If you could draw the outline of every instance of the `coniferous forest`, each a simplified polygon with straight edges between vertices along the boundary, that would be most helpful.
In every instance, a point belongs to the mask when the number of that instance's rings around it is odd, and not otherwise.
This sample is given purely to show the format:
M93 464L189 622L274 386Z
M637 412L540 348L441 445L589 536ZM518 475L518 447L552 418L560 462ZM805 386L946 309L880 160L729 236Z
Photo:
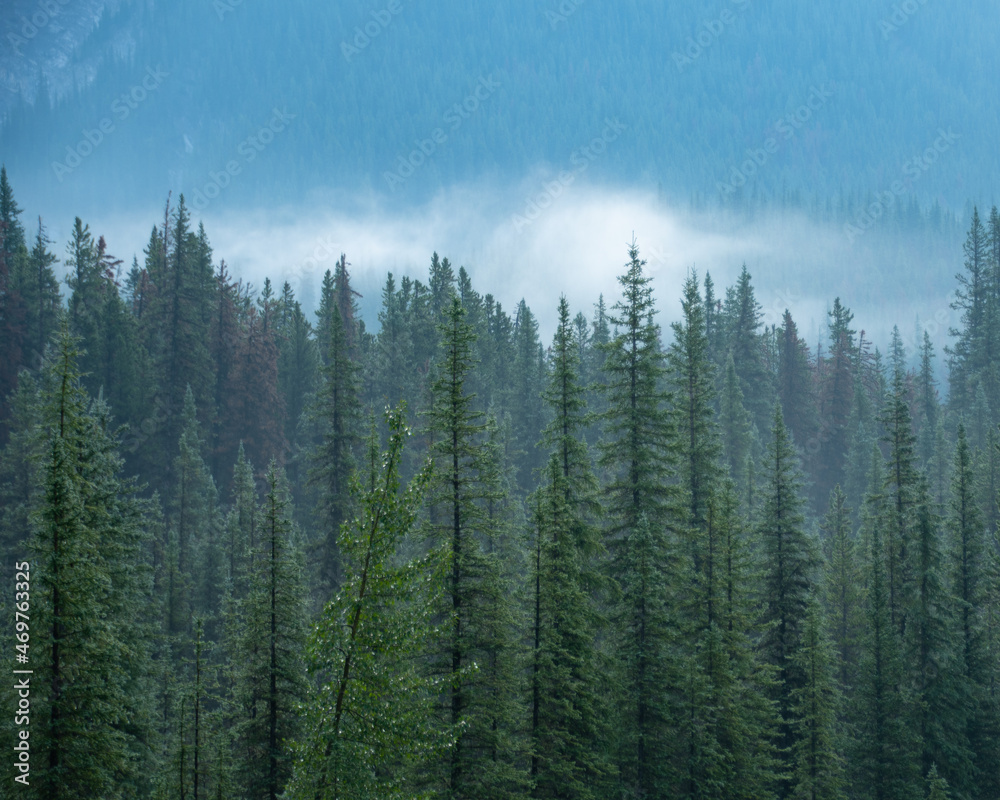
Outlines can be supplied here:
M322 277L317 311L306 310L289 286L236 280L182 196L168 199L143 252L129 263L79 217L67 242L52 242L40 218L21 209L5 169L0 179L0 538L3 661L8 670L31 669L29 697L9 677L0 683L5 764L0 796L43 799L560 800L996 800L1000 795L1000 211L979 208L954 259L955 329L944 349L925 331L916 353L899 333L877 347L844 297L830 298L825 338L809 345L788 308L779 325L765 326L754 277L745 267L731 287L692 267L683 283L654 282L643 258L643 230L606 269L618 277L618 292L576 309L556 293L545 308L505 307L465 269L434 253L421 274L385 274L378 319L362 319L347 253ZM30 780L17 781L18 741L30 748ZM668 328L657 321L679 298L681 314Z

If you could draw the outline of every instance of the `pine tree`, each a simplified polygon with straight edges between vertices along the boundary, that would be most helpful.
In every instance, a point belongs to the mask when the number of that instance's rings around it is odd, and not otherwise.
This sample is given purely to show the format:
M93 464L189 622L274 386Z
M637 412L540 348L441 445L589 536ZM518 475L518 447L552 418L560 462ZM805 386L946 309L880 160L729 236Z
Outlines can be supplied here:
M593 644L602 630L598 607L599 574L603 552L594 521L597 514L597 490L585 441L585 393L579 377L580 356L566 298L560 298L559 323L551 351L552 369L545 397L553 416L544 433L543 442L552 448L546 482L537 495L537 537L534 562L534 602L532 692L532 765L533 797L597 798L607 791L611 767L607 757L608 732L604 720L608 710L602 692L600 653Z
M917 401L919 428L918 439L918 449L921 463L926 469L931 464L934 454L935 432L939 416L939 399L933 369L934 349L929 334L924 330L921 352L920 368L917 387Z
M926 775L937 762L946 765L946 777L961 794L972 787L973 761L967 734L969 697L968 687L957 669L952 606L937 515L933 513L926 483L921 480L917 498L918 506L914 545L915 587L913 618L906 642L916 695L917 725L922 744L922 772Z
M137 499L135 484L118 476L121 466L107 408L100 403L89 404L80 382L77 344L64 324L44 366L40 388L42 451L39 475L42 482L32 514L31 550L31 677L33 770L29 793L35 797L133 797L146 790L142 782L149 771L149 628L143 610L150 596L150 573L144 559L144 504Z
M514 459L517 466L519 487L525 492L533 483L533 472L542 467L543 462L535 446L540 436L544 424L541 394L545 384L544 364L541 345L538 336L538 323L523 299L518 306L514 329L514 357L511 394L511 401L517 413L512 415L517 452Z
M947 781L939 775L936 764L934 764L927 776L926 782L927 790L927 800L947 800L951 797Z
M816 406L813 391L813 379L807 343L799 338L797 328L790 313L786 308L778 335L778 394L785 420L798 446L805 448L817 431Z
M287 483L273 458L266 473L267 493L260 514L260 538L252 553L247 580L250 589L240 611L239 650L233 655L241 660L235 690L241 713L238 742L244 798L277 800L291 776L293 759L290 743L297 737L299 728L298 708L305 694L305 670L303 660L305 636L305 597L298 535L292 522Z
M435 671L449 687L443 712L445 730L455 731L457 739L448 759L429 780L446 788L453 798L495 798L517 796L517 750L503 750L498 745L511 739L507 720L498 716L498 709L514 703L516 692L509 670L514 648L510 591L484 506L499 497L496 484L485 479L482 413L475 409L475 396L467 391L466 383L473 366L472 348L475 337L459 298L453 294L450 307L440 328L441 344L427 420L437 472L432 487L429 538L441 548L448 572L439 607L441 633L429 642Z
M761 329L763 315L761 307L756 299L749 272L744 263L736 285L727 289L723 315L727 350L733 353L735 366L742 390L754 423L761 430L766 430L775 397L772 375L766 364L765 355L766 349Z
M778 742L788 777L779 784L778 797L789 797L792 789L790 776L794 768L794 755L799 741L796 728L795 696L804 689L806 676L794 657L802 645L817 560L816 547L804 530L803 502L800 496L802 481L790 434L784 423L779 405L775 407L772 443L768 449L766 492L758 534L764 559L762 620L765 630L759 646L765 662L776 668L777 676L774 698L781 721Z
M171 534L177 538L177 580L167 601L171 623L170 634L177 635L189 632L187 627L193 620L193 616L215 616L218 612L220 581L223 566L221 551L221 520L218 510L218 497L214 481L202 456L204 445L201 438L193 392L188 388L185 394L181 420L181 431L176 458L173 465L174 489L168 517Z
M28 312L22 294L21 278L25 270L27 255L23 229L19 217L22 212L17 205L4 167L0 165L0 350L3 354L0 364L0 445L6 440L9 410L6 399L16 388L19 370L25 361L25 348L30 345L27 323Z
M855 395L853 366L859 353L854 341L855 331L849 327L853 319L853 314L841 304L838 296L829 314L830 355L824 367L824 376L820 391L820 438L819 459L820 468L816 483L817 497L826 498L836 484L844 482L844 466L848 448L848 424Z
M297 452L299 423L306 406L308 397L314 390L318 374L319 356L316 344L312 337L312 328L290 286L286 281L278 307L278 318L274 328L278 346L278 388L282 398L285 415L284 438L293 453Z
M918 744L908 726L912 704L904 679L904 666L898 627L892 618L887 548L883 533L889 523L891 507L884 489L885 481L880 457L874 463L864 515L863 540L867 546L865 618L856 692L855 727L857 732L852 762L855 792L872 800L906 800L913 797L919 779Z
M721 434L723 463L728 466L729 475L737 482L741 495L745 496L748 492L746 465L754 450L754 433L749 414L744 407L743 398L731 353L726 356L724 378L720 400L719 425Z
M885 534L888 560L887 570L890 616L900 635L905 635L908 613L912 607L911 600L914 588L911 552L916 513L916 494L918 479L915 464L915 446L902 372L897 370L893 383L893 395L881 419L887 433L883 439L890 446L885 488L889 505L889 512Z
M988 366L985 360L985 347L988 309L989 271L988 263L989 251L986 230L975 207L963 250L965 255L964 272L956 275L959 287L956 291L952 308L961 312L962 330L951 329L948 333L959 338L953 347L946 350L949 356L950 382L949 403L954 411L964 414L971 409L974 399L975 388L981 377L981 372Z
M610 318L618 333L604 346L607 406L600 462L611 476L605 488L608 523L607 540L611 558L611 574L622 589L615 613L619 653L625 678L622 693L619 766L625 790L640 796L654 796L665 791L669 781L667 755L670 745L668 687L677 683L671 651L676 630L669 600L670 587L675 585L677 543L669 538L683 515L676 487L671 486L678 448L661 384L665 375L650 281L634 241L630 246L626 275L618 277L624 293Z
M985 694L990 670L984 646L987 638L982 610L987 606L989 553L984 534L983 518L976 496L974 465L964 426L959 423L949 506L948 525L951 542L952 564L950 569L952 589L956 601L957 663L954 668L961 677L968 698L966 702L969 712L965 729L960 734L968 737L977 771L984 775L990 774L992 760L997 750L997 741L990 729L997 727L982 715L988 707ZM961 790L966 787L954 784L954 788ZM981 788L977 796L985 796Z
M56 330L62 310L58 281L52 268L59 260L48 248L52 243L40 217L37 231L28 261L26 273L21 291L24 299L27 316L26 320L27 336L26 345L32 353L30 364L40 364L46 345Z
M359 439L360 412L358 367L350 355L346 329L338 308L334 307L331 311L328 340L326 344L320 387L313 403L311 413L315 432L310 464L309 480L318 493L318 527L321 537L318 543L322 586L328 593L341 583L341 570L337 539L340 527L351 515L350 479L355 465L354 453Z
M692 273L685 279L682 301L682 321L672 324L675 339L667 354L668 373L674 401L673 406L680 453L680 479L685 492L688 509L687 524L694 530L704 527L708 500L713 486L720 477L718 461L721 451L713 410L715 400L713 367L708 357L708 341L705 331L705 314L696 273Z
M852 532L851 511L846 502L846 497L838 485L831 496L829 509L822 526L827 564L826 573L826 608L832 634L832 642L837 664L836 676L842 692L848 692L853 685L856 675L859 639L861 634L861 621L862 577L856 543Z
M209 418L213 365L208 347L212 316L214 282L210 248L203 227L196 233L190 229L190 217L182 194L170 226L165 219L163 241L159 248L161 262L156 269L156 306L148 322L156 329L154 355L159 379L158 384L166 394L167 407L180 410L183 406L185 388L190 385L203 423ZM164 432L165 442L175 442L179 435L180 415L168 418Z
M738 517L738 499L732 482L726 482L709 496L705 526L696 530L694 541L699 568L692 571L684 603L688 653L682 713L678 719L673 758L680 764L676 796L712 800L772 798L778 764L773 743L777 720L767 694L772 689L770 671L760 663L752 647L752 637L759 633L751 617L751 568L745 530Z
M818 598L812 597L809 601L800 644L791 660L803 677L802 685L792 692L795 739L792 756L793 773L791 797L812 800L838 800L845 795L844 767L838 733L837 715L840 699L833 668L834 657L832 644L825 631L824 616Z

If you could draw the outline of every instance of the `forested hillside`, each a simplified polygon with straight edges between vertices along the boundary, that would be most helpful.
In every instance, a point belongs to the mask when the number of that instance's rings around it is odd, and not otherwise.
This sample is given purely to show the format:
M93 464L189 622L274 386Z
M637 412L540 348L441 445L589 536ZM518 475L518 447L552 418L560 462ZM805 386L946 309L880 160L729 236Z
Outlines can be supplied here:
M989 76L998 73L996 6L989 0L967 0L956 31L952 9L942 3L851 0L718 0L714 3L669 5L641 0L606 3L578 0L513 0L485 6L448 0L426 3L290 0L277 4L232 0L52 1L56 14L43 13L42 4L12 0L12 13L0 16L0 93L4 101L0 148L23 158L22 195L80 205L100 193L104 203L127 207L148 197L147 186L167 186L192 198L235 158L244 168L239 191L219 200L224 205L299 201L308 190L337 188L357 197L375 193L408 205L457 182L521 180L540 169L544 180L586 164L588 178L662 189L673 201L717 205L743 198L811 204L833 201L853 211L898 180L904 182L908 200L960 209L966 201L989 202L998 166L995 142L1000 123ZM271 118L275 107L296 117L262 152L248 143ZM626 127L618 139L593 159L580 152L612 119ZM104 120L114 126L93 149L85 135ZM404 165L422 145L426 157L408 177ZM154 89L141 90L150 69L163 76ZM948 148L925 156L944 132ZM757 165L741 166L756 153Z
M30 646L5 627L5 663L31 665L30 786L17 786L8 765L0 795L45 798L747 798L995 800L1000 794L1000 555L997 532L1000 479L1000 212L976 213L955 264L960 325L943 354L925 337L915 370L898 334L884 353L871 344L845 297L832 299L827 338L815 350L800 338L791 308L778 326L765 327L748 270L727 288L692 270L682 285L653 285L637 242L622 250L618 293L577 309L555 295L547 309L505 308L463 268L434 253L427 275L386 275L378 321L360 319L346 256L322 278L320 310L307 317L289 286L236 282L181 198L154 221L143 257L127 265L78 217L70 241L54 244L17 204L5 170L0 177L0 544L5 588L30 563ZM655 323L660 306L679 294L684 314L668 331ZM555 321L552 341L540 341L538 314ZM948 362L948 386L933 379L940 358ZM4 589L5 619L13 618L13 592ZM53 266L61 260L70 277L61 286ZM12 710L16 692L0 690Z

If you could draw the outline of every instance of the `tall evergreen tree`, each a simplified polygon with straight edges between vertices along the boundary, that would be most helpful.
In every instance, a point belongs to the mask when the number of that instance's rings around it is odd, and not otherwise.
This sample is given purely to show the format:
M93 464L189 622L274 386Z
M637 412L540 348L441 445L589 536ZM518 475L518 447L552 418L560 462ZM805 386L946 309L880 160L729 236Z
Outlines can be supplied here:
M985 360L988 318L989 262L989 247L986 229L982 222L977 208L975 207L966 240L963 247L965 257L964 271L955 276L959 285L952 308L961 312L962 329L950 329L950 334L958 338L955 345L948 349L950 372L950 384L949 403L953 410L963 414L970 410L974 401L975 389L988 365Z
M817 561L815 546L806 533L801 492L802 480L790 433L784 423L779 405L775 407L772 443L768 448L766 482L764 504L758 530L764 561L762 595L764 633L759 645L765 661L778 671L773 696L781 722L778 741L787 777L778 785L778 797L791 797L795 753L799 743L795 699L805 688L807 676L795 658L802 646Z
M671 484L679 450L662 387L665 373L652 292L636 243L632 241L625 275L618 277L624 293L610 318L618 333L604 346L607 407L600 462L610 477L605 489L608 522L607 541L612 560L611 573L622 589L615 615L624 675L619 765L625 790L637 796L654 796L667 791L671 717L668 687L679 684L672 648L677 631L669 597L678 572L676 531L683 516L678 489Z
M607 711L600 672L602 652L594 647L595 638L603 633L597 602L603 549L594 520L597 515L597 488L585 442L585 393L579 377L580 356L566 298L560 298L559 321L551 351L552 367L545 399L553 415L542 440L552 449L547 477L537 499L537 538L534 565L534 603L532 691L532 767L533 797L597 798L609 790L608 732L605 723Z
M318 527L320 534L318 541L322 585L329 591L341 583L340 562L337 540L341 526L351 515L350 479L355 466L355 450L360 438L359 368L350 355L346 329L338 308L332 309L320 386L311 409L315 431L309 478L318 493Z
M496 484L484 480L484 423L466 384L474 363L472 353L474 334L458 295L452 295L451 305L440 327L441 343L428 419L437 474L431 492L430 538L442 548L448 572L440 605L440 634L429 643L436 671L449 687L443 712L445 725L458 737L441 772L429 778L454 798L496 798L517 796L521 792L516 750L499 747L510 740L510 721L497 713L514 709L516 687L510 669L514 648L510 594L500 556L488 525L485 504L498 497Z
M720 448L713 410L715 399L713 366L709 358L708 340L705 331L705 313L696 273L692 273L685 280L682 299L682 321L673 324L674 341L666 354L680 455L680 476L688 507L687 522L694 530L705 526L707 505L713 486L720 476L719 462Z
M240 664L235 691L242 714L238 726L243 797L278 800L291 776L293 760L291 742L298 736L299 724L298 710L305 694L305 670L303 656L305 637L305 596L302 578L303 568L297 533L293 525L286 481L273 458L266 473L267 493L260 514L260 537L250 559L247 580L249 592L242 604L240 616L239 649Z
M866 545L866 575L865 626L862 641L856 692L855 723L857 733L853 755L854 787L859 796L876 800L903 800L915 796L919 780L918 743L909 727L911 696L905 681L902 648L898 627L892 617L887 561L889 557L883 531L887 529L892 506L885 492L883 468L880 457L875 459L865 508L862 540Z
M81 384L76 343L64 323L43 369L40 388L42 452L39 474L42 483L32 512L31 647L27 662L35 672L31 679L33 772L28 793L37 798L99 797L135 797L149 788L143 782L149 771L150 632L144 610L150 599L150 573L144 558L144 510L133 483L118 476L122 465L106 405L89 403Z

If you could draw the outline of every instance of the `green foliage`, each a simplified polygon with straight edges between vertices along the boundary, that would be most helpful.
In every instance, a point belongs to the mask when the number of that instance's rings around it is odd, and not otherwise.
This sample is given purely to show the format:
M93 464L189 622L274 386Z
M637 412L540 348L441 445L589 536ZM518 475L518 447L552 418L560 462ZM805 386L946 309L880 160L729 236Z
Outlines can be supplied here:
M145 511L132 482L118 477L122 465L106 405L89 402L80 382L77 345L64 324L43 367L38 398L40 403L38 469L41 486L32 503L28 551L31 555L31 697L33 773L29 793L32 797L131 797L145 791L149 765L150 707L149 619L146 615L151 591L150 570L145 558Z
M401 558L405 540L415 524L431 474L426 468L402 491L399 472L405 442L410 433L400 408L385 414L390 433L387 450L380 455L374 432L369 440L366 476L353 482L359 514L341 529L340 546L345 558L346 580L337 594L327 605L307 645L314 682L306 701L306 721L288 797L341 799L352 798L408 798L416 795L409 781L423 762L442 757L454 737L433 727L433 698L441 686L423 674L415 657L433 628L431 613L437 581L429 580L442 565L439 552L412 559Z

